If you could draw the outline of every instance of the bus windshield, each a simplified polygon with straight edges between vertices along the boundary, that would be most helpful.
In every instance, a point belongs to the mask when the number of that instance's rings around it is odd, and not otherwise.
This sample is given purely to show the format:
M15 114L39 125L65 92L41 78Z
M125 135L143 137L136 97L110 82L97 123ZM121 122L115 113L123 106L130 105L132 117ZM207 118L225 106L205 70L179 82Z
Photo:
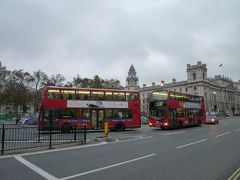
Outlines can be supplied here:
M168 96L168 92L166 91L156 91L152 93L151 100L149 101L156 101L163 100L167 100Z
M153 102L150 102L150 117L153 117L157 119L157 120L161 120L165 117L167 108L166 109L167 105L166 107L166 102L162 101L157 101Z

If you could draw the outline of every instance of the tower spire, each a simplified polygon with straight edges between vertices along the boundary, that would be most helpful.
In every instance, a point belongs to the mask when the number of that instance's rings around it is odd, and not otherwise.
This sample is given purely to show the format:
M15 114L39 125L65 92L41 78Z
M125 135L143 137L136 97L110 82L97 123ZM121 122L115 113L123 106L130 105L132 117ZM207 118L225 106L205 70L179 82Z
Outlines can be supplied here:
M128 74L128 75L126 79L126 88L130 90L134 90L139 89L138 78L136 74L135 68L134 67L132 63L129 69Z

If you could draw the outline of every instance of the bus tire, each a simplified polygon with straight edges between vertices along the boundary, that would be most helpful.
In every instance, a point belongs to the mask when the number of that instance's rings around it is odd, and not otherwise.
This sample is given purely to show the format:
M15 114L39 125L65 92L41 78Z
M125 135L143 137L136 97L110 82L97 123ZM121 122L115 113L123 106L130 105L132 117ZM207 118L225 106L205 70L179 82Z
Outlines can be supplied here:
M67 123L68 124L64 124L61 128L61 132L64 133L68 133L72 130L72 126L71 125Z
M124 131L125 129L125 127L123 123L118 123L115 125L115 129L118 131Z

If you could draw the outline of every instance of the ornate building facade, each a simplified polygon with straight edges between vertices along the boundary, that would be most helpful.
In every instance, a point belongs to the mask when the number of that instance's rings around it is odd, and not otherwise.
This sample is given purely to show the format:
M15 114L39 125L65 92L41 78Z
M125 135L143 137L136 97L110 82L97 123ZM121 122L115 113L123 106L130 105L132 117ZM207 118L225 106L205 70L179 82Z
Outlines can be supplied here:
M206 111L226 112L227 114L231 115L240 113L240 82L234 82L229 78L224 76L218 75L213 78L208 78L207 73L207 65L203 64L199 61L196 65L187 64L187 81L176 81L176 79L172 79L172 82L166 84L164 81L160 81L158 85L154 83L150 86L147 87L146 84L143 84L143 87L139 88L141 95L141 111L143 115L148 115L148 111L149 97L151 93L155 90L162 88L163 89L192 94L199 95L204 97L206 107Z
M135 68L134 67L132 63L129 69L128 75L126 79L126 89L131 90L139 90L140 87L139 86L138 78L136 74Z

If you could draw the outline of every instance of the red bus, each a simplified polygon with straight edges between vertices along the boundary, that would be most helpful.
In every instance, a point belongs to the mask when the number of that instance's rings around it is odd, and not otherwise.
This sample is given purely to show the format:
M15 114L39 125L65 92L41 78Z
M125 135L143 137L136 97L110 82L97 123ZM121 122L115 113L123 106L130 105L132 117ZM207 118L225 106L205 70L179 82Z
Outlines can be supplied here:
M205 107L203 97L201 96L194 95L177 92L170 91L164 90L158 90L151 93L150 99L149 110L149 127L159 127L162 129L176 128L180 128L186 126L193 126L197 125L200 126L201 124L206 122Z
M141 128L140 111L140 95L138 91L103 89L83 88L61 87L52 86L48 86L43 89L41 102L39 110L38 127L40 129L46 129L50 124L50 118L51 120L51 125L55 127L61 128L62 132L69 132L73 126L80 126L84 124L90 129L103 129L103 122L109 122L109 129L123 130L126 128Z

